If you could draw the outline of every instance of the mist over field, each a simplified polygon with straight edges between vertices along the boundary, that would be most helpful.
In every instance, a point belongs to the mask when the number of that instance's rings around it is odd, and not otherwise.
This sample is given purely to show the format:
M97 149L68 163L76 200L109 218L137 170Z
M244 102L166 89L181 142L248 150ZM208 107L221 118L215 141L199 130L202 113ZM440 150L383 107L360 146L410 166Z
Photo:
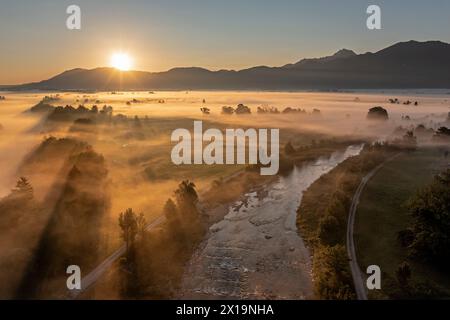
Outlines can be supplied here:
M72 3L50 0L30 1L16 0L0 2L0 253L0 300L12 300L13 315L33 308L17 306L17 301L36 300L167 300L171 303L143 303L148 312L174 316L208 318L218 315L260 315L305 314L303 300L321 300L324 308L311 304L314 313L330 310L348 300L450 300L450 63L450 0L435 0L432 4L422 0L380 1L376 4L353 0L215 1L133 1L81 0ZM135 311L140 303L122 309L121 302L101 307L103 312ZM88 314L80 307L66 312ZM48 308L41 302L31 307Z
M79 92L27 93L5 92L6 99L0 102L0 195L5 213L1 219L1 247L0 278L5 285L0 293L1 297L60 297L64 293L59 286L65 275L62 271L65 262L78 260L85 270L90 270L122 244L118 222L120 213L131 207L135 213L142 213L148 224L159 218L182 180L193 181L205 207L218 203L225 205L239 199L239 194L257 186L257 180L250 175L238 183L239 188L224 188L219 193L213 189L227 179L246 170L243 165L188 165L174 166L170 157L173 144L170 140L171 132L179 127L193 131L193 120L202 120L204 128L232 129L243 128L280 128L280 150L284 155L286 143L291 143L297 151L299 159L310 160L350 145L354 141L369 143L400 137L408 130L414 131L420 124L429 132L417 137L420 145L433 145L433 132L449 121L450 97L446 92L347 92L337 93L315 92L269 92L176 91L172 92L105 92L85 93ZM109 275L115 284L112 288L100 283L92 297L120 297L118 275ZM20 186L15 183L22 177L26 178L32 189L32 203L15 205L13 200L26 184ZM368 110L379 105L387 110L389 117L387 121L371 121L367 119ZM222 106L236 107L239 103L248 106L253 113L246 115L222 113ZM73 111L60 113L31 109L34 105L44 108L72 105ZM38 278L38 273L43 273L43 280L27 285L27 279ZM302 112L281 112L289 107ZM75 110L80 105L84 106L78 115ZM208 108L208 113L202 113L200 108ZM389 102L398 97L399 103ZM90 251L88 259L82 255ZM173 270L178 277L181 271Z

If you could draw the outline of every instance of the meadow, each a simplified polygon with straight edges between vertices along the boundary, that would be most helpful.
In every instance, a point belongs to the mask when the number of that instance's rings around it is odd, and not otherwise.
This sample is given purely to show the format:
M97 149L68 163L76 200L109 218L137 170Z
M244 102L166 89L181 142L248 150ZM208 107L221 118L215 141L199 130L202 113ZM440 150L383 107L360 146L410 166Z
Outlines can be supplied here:
M32 207L39 212L18 222L22 228L2 234L1 242L3 262L0 266L3 281L12 280L1 293L5 297L11 296L30 260L36 252L51 243L51 238L41 241L47 226L55 225L54 219L70 205L72 187L77 190L77 196L94 203L99 220L91 227L99 242L98 259L102 259L121 245L120 230L117 222L120 213L129 208L144 215L148 223L160 217L165 203L173 194L182 180L193 180L200 195L204 197L206 205L225 204L237 200L240 195L269 181L253 175L245 165L174 165L170 158L173 145L170 140L171 133L177 128L192 128L194 120L202 120L205 128L216 128L222 130L229 128L280 128L280 150L283 154L288 141L297 151L289 157L296 164L314 160L349 145L351 141L372 141L388 138L397 127L413 128L419 124L435 129L445 120L450 109L450 97L444 92L435 93L411 92L345 92L341 93L299 92L201 92L179 91L170 92L4 92L5 99L0 102L0 198L8 197L20 176L26 177L33 188L36 203ZM98 118L80 119L71 115L66 119L53 118L39 112L30 112L30 108L44 100L53 106L82 105L90 111L95 105L100 110ZM388 110L390 120L383 123L371 123L366 120L368 108L380 105ZM222 114L222 106L236 106L243 103L253 111L249 115ZM403 101L419 101L418 106L389 103L391 97L396 97ZM302 113L282 113L286 107L303 109ZM53 281L42 294L47 297L57 284ZM279 113L257 113L258 107L267 110L277 108ZM239 177L226 186L221 183L234 175ZM86 262L87 269L95 265L94 258ZM110 106L112 111L101 112L103 106ZM209 114L201 113L200 108L210 109ZM96 181L92 179L99 172L103 172ZM5 219L3 227L7 229L9 220ZM78 166L80 173L70 169ZM12 277L9 270L14 270Z
M413 220L407 207L407 203L419 190L423 189L432 181L434 176L444 170L448 164L442 150L438 148L422 148L411 153L403 154L389 162L378 172L368 184L361 197L356 216L355 240L357 244L357 255L360 266L364 271L369 265L376 264L381 268L384 280L381 293L376 291L371 294L372 298L384 299L398 294L398 285L396 281L396 271L405 260L411 265L412 273L411 283L415 285L419 284L444 290L450 287L450 279L446 271L435 268L428 263L411 258L407 249L402 246L398 238L399 232L409 227Z

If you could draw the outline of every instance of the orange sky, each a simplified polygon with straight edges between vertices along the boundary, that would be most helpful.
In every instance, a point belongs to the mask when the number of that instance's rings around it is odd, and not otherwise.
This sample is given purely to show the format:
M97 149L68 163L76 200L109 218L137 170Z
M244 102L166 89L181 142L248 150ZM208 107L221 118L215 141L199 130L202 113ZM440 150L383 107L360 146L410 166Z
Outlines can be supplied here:
M415 40L438 40L450 42L450 21L448 17L450 2L445 0L435 0L432 7L419 0L378 1L382 8L383 18L383 30L372 32L365 27L367 2L358 0L348 0L344 2L289 0L275 2L252 0L230 0L226 1L204 0L187 1L179 0L107 0L77 0L82 12L82 29L78 31L68 31L65 25L67 16L66 9L73 1L42 0L38 1L17 0L1 4L0 9L0 84L13 84L43 80L72 68L91 68L108 66L111 55L117 51L127 51L134 59L134 69L148 71L164 71L174 67L197 66L215 70L222 69L240 69L259 65L278 66L295 62L303 58L329 55L343 48L351 49L359 53L378 50L400 41Z

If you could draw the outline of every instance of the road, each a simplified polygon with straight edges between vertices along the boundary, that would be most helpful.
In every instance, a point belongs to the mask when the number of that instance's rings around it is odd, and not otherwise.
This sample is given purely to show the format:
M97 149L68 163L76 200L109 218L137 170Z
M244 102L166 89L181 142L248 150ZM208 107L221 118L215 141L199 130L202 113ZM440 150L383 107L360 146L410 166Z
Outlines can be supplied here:
M191 259L186 269L177 298L182 300L215 299L225 300L232 299L267 299L296 300L313 298L313 284L311 274L312 266L310 253L298 232L296 224L298 208L302 199L303 192L318 179L347 159L360 153L363 145L349 147L344 151L338 151L327 157L322 157L315 161L296 168L288 175L279 177L261 189L244 194L240 199L229 205L227 214L219 221L210 227L208 234Z
M81 290L70 290L66 292L66 299L77 299L78 296L92 286L111 266L115 261L125 254L126 248L124 244L114 252L94 269L87 274L86 276L82 277L81 284ZM149 231L154 228L161 224L165 219L163 215L161 215L153 221L147 225L146 230ZM240 170L224 179L223 182L227 182L238 175L244 171ZM200 196L207 192L207 190L198 191Z
M353 197L349 212L347 227L346 244L347 242L347 252L349 260L353 281L358 300L368 300L364 278L362 274L357 261L356 251L354 241L354 224L356 213L358 206L360 197L365 187L372 177L388 162L392 160L401 154L397 154L382 163L367 174L361 181Z
M67 292L67 299L75 299L82 293L92 286L111 266L115 261L125 254L126 249L125 245L123 245L113 253L101 263L94 269L81 279L81 290L72 290ZM161 224L164 220L164 216L162 215L147 225L146 230L150 230L155 227Z
M397 154L376 167L363 178L353 197L349 212L347 227L347 251L349 259L352 276L358 300L367 300L367 293L362 274L357 261L353 234L354 232L354 224L356 212L361 194L369 180L389 161L390 161L400 154ZM116 260L125 254L125 245L123 245L113 253L88 274L82 278L81 285L82 290L73 290L68 292L67 297L69 299L75 299L82 293L92 286L111 266ZM160 216L147 226L147 231L161 224L164 220L164 216Z

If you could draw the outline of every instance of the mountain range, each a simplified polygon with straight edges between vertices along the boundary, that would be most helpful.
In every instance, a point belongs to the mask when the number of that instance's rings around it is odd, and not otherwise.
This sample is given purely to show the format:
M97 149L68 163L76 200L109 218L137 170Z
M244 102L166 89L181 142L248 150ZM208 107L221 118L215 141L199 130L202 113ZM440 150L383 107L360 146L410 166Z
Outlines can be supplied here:
M421 88L450 88L450 44L438 41L419 42L415 41L398 43L374 53L357 54L351 50L343 49L331 56L312 59L306 59L279 67L260 66L237 71L233 70L212 71L197 67L175 68L165 72L121 71L112 68L76 69L66 71L49 79L33 83L3 87L9 90L97 90L101 91L124 90L326 90L349 89L398 89Z

